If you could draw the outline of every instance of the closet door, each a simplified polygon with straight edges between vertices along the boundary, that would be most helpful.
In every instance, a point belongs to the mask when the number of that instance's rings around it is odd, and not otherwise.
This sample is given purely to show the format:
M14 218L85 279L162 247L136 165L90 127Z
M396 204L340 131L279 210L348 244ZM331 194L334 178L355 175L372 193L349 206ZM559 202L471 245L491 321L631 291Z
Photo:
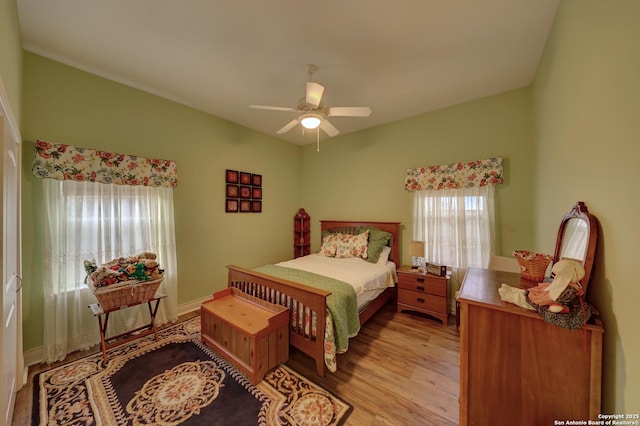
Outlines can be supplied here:
M2 348L0 358L0 366L2 370L1 387L0 424L11 424L16 393L22 385L22 341L20 333L21 327L21 308L20 299L21 295L20 262L20 153L21 147L18 134L12 131L6 113L6 98L0 90L0 139L3 157L1 178L2 188L2 203L0 213L2 220L2 242L1 263L2 289L0 297L2 304L2 325L0 329L0 338L2 342Z

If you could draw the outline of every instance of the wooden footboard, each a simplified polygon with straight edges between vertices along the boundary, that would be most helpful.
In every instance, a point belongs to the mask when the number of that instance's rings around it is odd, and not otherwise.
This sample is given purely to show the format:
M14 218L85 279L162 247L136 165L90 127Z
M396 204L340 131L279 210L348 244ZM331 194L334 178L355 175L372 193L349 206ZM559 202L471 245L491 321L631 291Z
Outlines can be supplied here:
M327 291L311 287L291 281L267 275L251 270L232 265L228 265L228 286L237 288L246 293L272 303L284 306L290 309L289 343L314 359L318 375L323 377L325 373L324 352L324 341L326 318L326 299L331 293Z
M231 265L227 267L229 271L228 286L237 288L244 292L269 302L287 307L290 311L290 344L309 356L315 361L318 374L323 377L325 373L324 350L324 340L326 324L326 300L330 292L240 267ZM353 234L359 232L361 227L375 227L383 231L391 233L393 238L389 243L392 250L390 259L398 266L399 262L399 234L400 222L340 221L324 220L320 222L321 234L326 231ZM396 297L396 287L385 290L363 310L359 313L360 325L364 324L370 317L390 300Z

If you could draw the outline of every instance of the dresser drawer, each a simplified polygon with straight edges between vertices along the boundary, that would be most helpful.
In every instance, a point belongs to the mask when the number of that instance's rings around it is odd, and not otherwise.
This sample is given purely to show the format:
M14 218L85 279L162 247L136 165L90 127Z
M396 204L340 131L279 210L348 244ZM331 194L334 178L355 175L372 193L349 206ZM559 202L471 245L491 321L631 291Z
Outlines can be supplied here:
M446 297L447 293L447 278L439 278L422 275L401 273L403 274L398 274L398 288L418 292L425 293L433 295Z
M399 288L398 291L398 304L401 305L414 307L419 310L425 310L440 313L447 313L446 301L446 297L433 295Z

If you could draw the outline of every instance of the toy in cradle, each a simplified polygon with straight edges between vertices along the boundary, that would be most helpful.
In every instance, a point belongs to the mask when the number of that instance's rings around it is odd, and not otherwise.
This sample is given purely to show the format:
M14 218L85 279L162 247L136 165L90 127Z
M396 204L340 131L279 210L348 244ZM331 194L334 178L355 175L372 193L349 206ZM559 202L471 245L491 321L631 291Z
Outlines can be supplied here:
M145 258L144 263L146 270L146 274L152 279L158 279L164 271L163 270L159 268L159 266L158 262L154 259L146 259Z
M130 273L128 277L139 281L147 281L151 279L145 272L146 271L146 267L144 263L136 263L134 267L134 271L131 275Z
M84 262L84 266L86 274L84 281L85 284L87 284L89 276L94 272L97 270L97 264L95 259L91 259L93 260L85 260Z
M153 280L161 279L164 271L159 266L156 254L149 252L145 252L136 256L116 258L98 267L95 260L84 260L84 266L89 278L86 282L94 288L105 287L113 284L133 281L143 282Z

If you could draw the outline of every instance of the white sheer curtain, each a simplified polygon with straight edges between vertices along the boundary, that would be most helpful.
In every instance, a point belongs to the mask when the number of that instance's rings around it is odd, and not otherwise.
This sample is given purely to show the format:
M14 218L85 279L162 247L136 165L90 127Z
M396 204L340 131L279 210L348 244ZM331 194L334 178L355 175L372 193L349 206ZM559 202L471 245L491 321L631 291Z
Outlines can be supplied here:
M494 212L494 186L487 186L459 189L423 190L414 192L414 219L413 240L425 241L425 261L442 264L452 267L452 279L458 287L468 266L487 267L490 256L494 253L494 231L495 227Z
M84 282L86 274L82 262L87 259L95 259L99 265L117 257L133 255L148 251L156 253L161 267L165 272L165 278L159 290L169 296L162 301L156 319L158 324L177 320L177 265L173 209L173 189L164 187L130 186L65 180L43 179L45 215L44 350L45 361L50 362L62 359L70 352L87 348L100 342L97 319L92 315L88 305L97 301ZM113 335L148 323L149 316L147 304L110 313L108 334Z

